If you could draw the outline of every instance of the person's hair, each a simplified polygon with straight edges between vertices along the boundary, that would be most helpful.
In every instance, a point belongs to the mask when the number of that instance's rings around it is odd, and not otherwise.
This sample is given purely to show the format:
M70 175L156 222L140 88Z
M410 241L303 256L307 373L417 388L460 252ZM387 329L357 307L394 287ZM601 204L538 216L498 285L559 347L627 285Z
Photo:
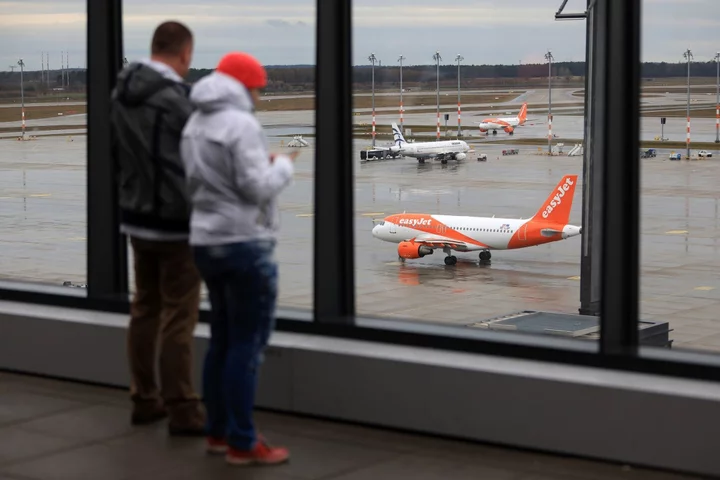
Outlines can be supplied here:
M193 40L193 36L188 27L178 22L173 21L169 21L161 24L157 27L152 38L151 51L153 55L178 55L187 44Z

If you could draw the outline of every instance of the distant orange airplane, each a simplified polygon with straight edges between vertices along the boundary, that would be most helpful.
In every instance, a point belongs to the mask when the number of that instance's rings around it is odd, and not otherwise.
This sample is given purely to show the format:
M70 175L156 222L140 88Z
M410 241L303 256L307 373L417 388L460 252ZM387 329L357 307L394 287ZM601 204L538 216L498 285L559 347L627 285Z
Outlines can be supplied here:
M517 117L486 118L486 119L479 123L479 129L481 133L487 133L492 130L493 135L497 135L497 130L501 129L512 136L516 127L524 125L527 119L527 103L524 103Z
M480 260L486 262L491 258L491 250L503 250L530 247L566 239L582 234L582 227L568 224L578 177L577 175L565 175L535 215L529 219L520 219L403 213L388 216L372 229L373 236L381 240L398 244L398 254L401 259L417 259L433 253L435 249L442 249L445 254L445 265L456 265L457 259L451 251L467 252L480 251L479 256Z

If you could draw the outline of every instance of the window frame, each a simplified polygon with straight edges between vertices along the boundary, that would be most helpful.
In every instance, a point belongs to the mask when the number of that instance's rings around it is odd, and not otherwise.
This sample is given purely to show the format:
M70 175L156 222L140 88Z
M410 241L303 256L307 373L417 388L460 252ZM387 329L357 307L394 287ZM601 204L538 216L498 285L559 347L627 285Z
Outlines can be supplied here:
M316 141L314 205L314 321L308 321L307 315L280 308L277 329L283 331L538 360L707 380L720 380L720 355L642 347L638 346L639 254L639 160L635 154L639 146L640 64L640 0L588 0L593 44L597 46L592 63L594 93L586 96L593 107L596 137L588 145L599 164L602 179L595 183L602 188L593 194L602 202L601 231L601 340L595 343L511 333L482 331L431 323L371 318L356 316L354 269L354 183L352 155L352 4L350 0L317 0L316 51ZM127 241L119 232L110 136L109 98L117 72L122 68L122 0L87 1L88 43L88 183L87 292L0 281L1 300L101 311L128 313ZM201 311L201 321L207 321L208 311ZM621 116L630 122L610 122Z

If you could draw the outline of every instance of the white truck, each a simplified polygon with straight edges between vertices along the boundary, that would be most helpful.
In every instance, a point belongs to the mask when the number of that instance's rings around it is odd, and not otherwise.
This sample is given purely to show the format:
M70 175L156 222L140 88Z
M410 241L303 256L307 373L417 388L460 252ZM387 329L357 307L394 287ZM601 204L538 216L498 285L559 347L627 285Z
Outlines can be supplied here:
M698 157L703 158L710 158L712 157L712 153L705 150L702 150L698 152Z

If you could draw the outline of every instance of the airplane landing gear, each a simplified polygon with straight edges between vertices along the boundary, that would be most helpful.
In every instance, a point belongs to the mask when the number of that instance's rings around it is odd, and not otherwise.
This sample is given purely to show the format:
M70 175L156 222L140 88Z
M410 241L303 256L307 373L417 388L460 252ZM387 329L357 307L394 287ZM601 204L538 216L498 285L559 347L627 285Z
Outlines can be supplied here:
M492 134L495 135L497 135L497 130L493 130Z
M444 158L442 159L441 160L441 164L447 164L448 162L449 161L445 158Z
M479 256L480 262L484 263L488 263L490 261L491 257L491 252L487 250L484 250L480 252Z
M448 247L447 246L443 248L443 252L447 254L447 255L444 260L445 264L449 266L455 265L457 263L457 259L456 257L452 255L452 250Z

